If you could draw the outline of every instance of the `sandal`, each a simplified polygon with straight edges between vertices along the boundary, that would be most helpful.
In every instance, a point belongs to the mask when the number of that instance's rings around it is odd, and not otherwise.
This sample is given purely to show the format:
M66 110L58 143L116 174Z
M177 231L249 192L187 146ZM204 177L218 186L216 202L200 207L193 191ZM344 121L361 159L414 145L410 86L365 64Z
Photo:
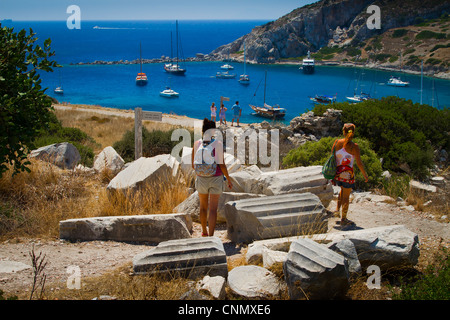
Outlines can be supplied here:
M345 218L346 219L341 219L341 223L340 221L341 226L346 225L354 225L356 224L352 221Z
M206 233L202 232L202 237L207 237L210 236Z

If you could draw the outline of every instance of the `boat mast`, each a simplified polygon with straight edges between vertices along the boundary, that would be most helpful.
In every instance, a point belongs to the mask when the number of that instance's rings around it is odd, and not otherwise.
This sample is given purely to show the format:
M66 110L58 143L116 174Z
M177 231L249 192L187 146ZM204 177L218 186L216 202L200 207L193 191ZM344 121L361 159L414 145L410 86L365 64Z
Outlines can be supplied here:
M264 91L264 95L263 106L265 106L266 94L266 85L267 71L265 71L265 78Z
M176 20L176 62L178 68L178 20Z
M244 43L244 75L246 75L246 55L245 50L246 52L245 40Z
M420 104L422 105L423 88L423 61L422 59L421 68L421 83L420 98Z
M172 64L173 60L173 42L172 35L172 31L170 32L171 36L171 57L170 61Z
M142 57L141 42L140 45L140 73L142 73Z

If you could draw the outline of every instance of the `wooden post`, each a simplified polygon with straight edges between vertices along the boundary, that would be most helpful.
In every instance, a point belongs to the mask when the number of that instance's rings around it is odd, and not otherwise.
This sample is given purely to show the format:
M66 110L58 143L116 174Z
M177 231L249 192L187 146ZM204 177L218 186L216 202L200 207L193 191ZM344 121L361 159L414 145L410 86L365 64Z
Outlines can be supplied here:
M137 107L136 109L135 107L135 160L139 159L142 155L142 108Z

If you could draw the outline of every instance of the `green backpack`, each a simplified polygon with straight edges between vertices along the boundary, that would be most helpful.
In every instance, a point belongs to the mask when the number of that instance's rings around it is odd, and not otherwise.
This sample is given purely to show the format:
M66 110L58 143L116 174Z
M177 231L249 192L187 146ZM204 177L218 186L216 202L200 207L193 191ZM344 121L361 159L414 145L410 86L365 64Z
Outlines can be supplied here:
M335 142L332 149L332 153L331 155L325 163L322 168L322 173L325 178L325 179L330 180L334 179L335 177L337 167L336 164L335 152L335 148L336 140Z

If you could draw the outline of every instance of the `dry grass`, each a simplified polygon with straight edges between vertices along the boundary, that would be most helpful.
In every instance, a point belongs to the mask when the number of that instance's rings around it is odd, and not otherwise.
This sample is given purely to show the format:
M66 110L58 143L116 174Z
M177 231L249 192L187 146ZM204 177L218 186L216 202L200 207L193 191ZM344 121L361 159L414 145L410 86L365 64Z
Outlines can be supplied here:
M79 128L93 138L99 145L99 149L93 151L97 153L107 146L111 146L117 141L121 140L125 132L134 129L134 113L124 113L124 116L106 115L95 111L95 109L90 111L81 110L75 107L69 110L55 109L55 113L57 117L61 122L64 127L72 127ZM178 127L170 124L147 121L143 121L143 125L150 131L156 130L167 131Z
M181 295L189 290L189 280L185 278L177 277L168 278L159 276L158 274L152 275L135 275L132 271L132 266L128 264L97 277L83 278L81 289L70 289L65 286L57 285L58 290L45 290L42 299L47 300L91 300L95 298L101 298L101 296L107 296L119 300L175 300L179 299ZM18 299L27 299L26 295L22 296Z
M186 181L174 176L163 183L158 180L134 193L124 194L120 193L110 194L105 190L110 177L105 178L105 172L92 175L74 171L64 171L48 163L36 160L31 160L30 173L24 172L13 176L9 170L0 180L0 239L25 236L30 237L59 237L59 221L74 218L82 218L98 216L108 216L171 213L174 207L183 201L189 196Z

